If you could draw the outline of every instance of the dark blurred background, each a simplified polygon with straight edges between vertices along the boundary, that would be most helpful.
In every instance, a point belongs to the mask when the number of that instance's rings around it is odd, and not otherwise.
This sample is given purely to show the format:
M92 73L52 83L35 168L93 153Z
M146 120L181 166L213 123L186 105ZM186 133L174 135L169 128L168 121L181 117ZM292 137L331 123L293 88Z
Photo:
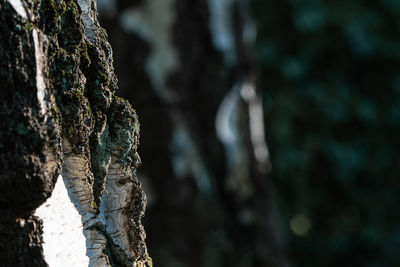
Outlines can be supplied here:
M120 95L129 99L139 114L141 125L141 155L143 163L139 175L148 197L148 206L145 221L149 251L156 266L272 266L360 266L373 267L400 266L399 159L400 88L400 0L289 0L285 1L255 0L98 0L101 23L106 29L113 47L115 69L119 79ZM264 131L269 148L269 154L263 137Z

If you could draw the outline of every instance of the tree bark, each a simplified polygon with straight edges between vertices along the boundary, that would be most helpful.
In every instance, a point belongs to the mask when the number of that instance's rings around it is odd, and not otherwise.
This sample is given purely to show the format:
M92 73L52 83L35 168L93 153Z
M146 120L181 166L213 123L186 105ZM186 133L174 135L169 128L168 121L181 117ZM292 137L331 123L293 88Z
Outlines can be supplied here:
M92 0L68 0L64 1L50 0L35 1L27 0L0 0L0 55L2 59L0 65L0 84L1 88L0 107L0 250L0 260L3 266L47 266L42 254L41 221L33 215L35 209L51 195L56 179L61 172L70 197L82 218L84 233L87 239L87 254L90 259L90 266L152 266L145 243L145 233L141 223L146 203L145 195L136 176L136 169L141 162L136 150L139 143L139 123L135 111L127 101L116 96L117 82L113 68L112 52L105 31L98 25L96 3Z

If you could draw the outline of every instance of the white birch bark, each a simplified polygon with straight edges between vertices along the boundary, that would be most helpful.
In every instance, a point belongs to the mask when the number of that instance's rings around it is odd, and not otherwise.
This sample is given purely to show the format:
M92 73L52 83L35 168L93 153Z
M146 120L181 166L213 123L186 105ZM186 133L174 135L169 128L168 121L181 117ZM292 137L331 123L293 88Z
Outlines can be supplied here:
M90 261L89 264L90 267L96 267L111 266L108 258L105 253L107 240L103 234L97 229L101 228L102 224L96 215L93 206L94 200L92 186L89 181L92 175L89 168L89 160L83 153L74 153L68 141L64 139L63 141L64 159L62 174L69 196L79 213L82 219L83 228L83 232L86 238L86 243L87 255Z

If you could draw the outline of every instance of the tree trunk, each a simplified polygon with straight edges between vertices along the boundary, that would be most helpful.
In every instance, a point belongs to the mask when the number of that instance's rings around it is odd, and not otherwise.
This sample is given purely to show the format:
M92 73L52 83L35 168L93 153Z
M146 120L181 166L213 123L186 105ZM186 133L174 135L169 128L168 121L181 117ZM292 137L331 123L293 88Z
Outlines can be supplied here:
M264 138L264 124L261 94L257 87L257 68L252 59L255 30L246 0L153 0L131 1L119 0L111 1L99 0L100 19L110 35L110 41L115 48L116 71L120 78L121 94L128 99L135 99L136 107L143 122L142 130L144 138L141 154L145 163L139 171L139 177L145 177L144 184L148 188L150 213L145 222L150 230L148 235L150 250L161 266L287 266L276 223L272 184L266 177L270 167L268 150Z
M90 266L148 266L152 264L147 252L144 232L141 222L147 201L136 176L136 169L141 162L137 152L139 134L139 123L135 112L128 102L116 96L117 80L114 74L111 49L105 31L98 25L96 3L92 0L65 1L49 0L36 1L26 0L0 0L0 84L1 88L0 107L0 239L0 260L3 266L47 266L42 253L41 221L33 215L35 209L51 195L56 179L61 172L70 197L82 218L84 233L87 239L87 254L90 259Z

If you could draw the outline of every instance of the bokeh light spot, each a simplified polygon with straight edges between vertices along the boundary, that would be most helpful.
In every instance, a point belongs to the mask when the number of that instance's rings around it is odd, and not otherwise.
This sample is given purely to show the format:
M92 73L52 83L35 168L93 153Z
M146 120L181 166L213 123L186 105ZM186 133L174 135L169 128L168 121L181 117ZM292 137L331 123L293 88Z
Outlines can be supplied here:
M311 228L311 222L309 218L306 215L302 214L298 214L294 216L293 216L290 221L290 227L292 231L295 235L302 236L304 236L309 233L309 232Z

